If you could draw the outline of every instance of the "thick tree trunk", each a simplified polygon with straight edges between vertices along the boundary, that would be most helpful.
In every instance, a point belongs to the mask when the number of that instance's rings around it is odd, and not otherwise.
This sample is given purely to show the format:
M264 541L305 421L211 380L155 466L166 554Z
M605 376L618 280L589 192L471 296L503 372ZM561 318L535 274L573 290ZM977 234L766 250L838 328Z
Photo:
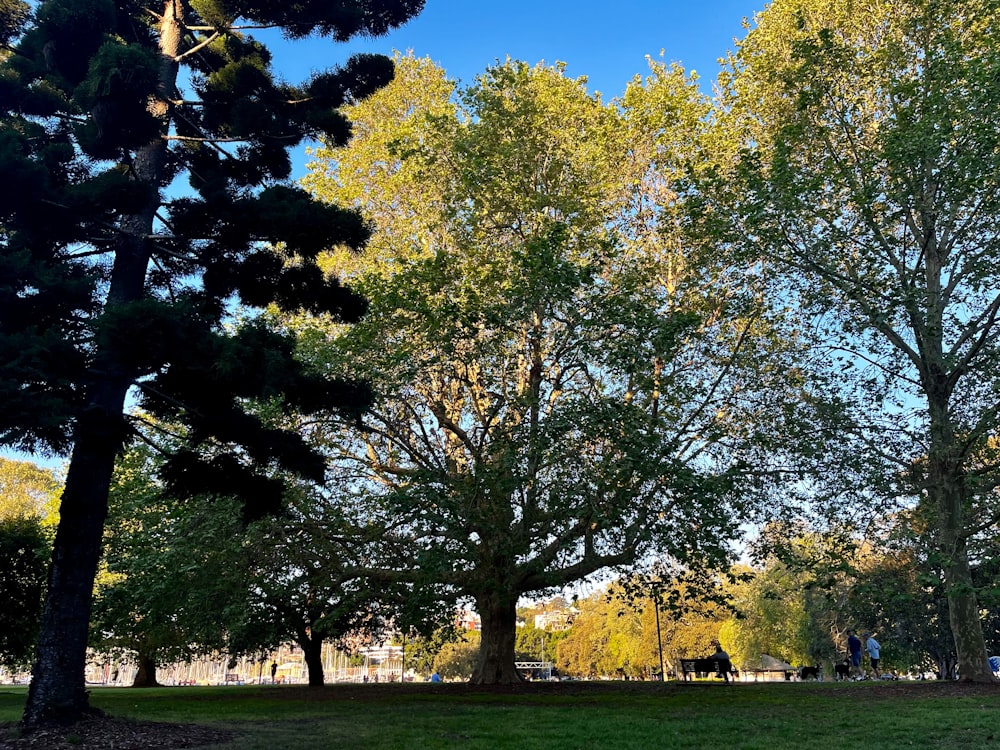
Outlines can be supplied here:
M138 658L138 670L131 686L136 688L151 687L159 687L160 685L157 680L156 673L157 665L154 657L140 654Z
M93 400L94 410L80 421L60 508L60 521L54 543L49 575L49 588L43 613L36 659L22 723L28 729L49 723L71 723L90 713L84 678L92 590L99 560L104 523L107 513L108 493L116 455L121 445L121 418L125 388L119 384L104 389L104 398Z
M473 684L488 685L497 684L512 684L524 681L515 666L516 620L516 607L517 597L506 594L490 594L476 598L476 606L481 618L482 627L480 648L477 663L470 681Z
M943 538L945 550L952 550L945 566L945 588L948 596L949 620L956 649L959 676L962 681L975 682L995 682L996 678L989 666L977 596L973 584L966 546L963 538L953 539L946 533Z
M300 633L298 639L299 644L303 651L304 659L307 667L308 677L308 685L311 687L322 687L324 684L324 675L322 657L322 639L310 637L308 634Z
M996 682L995 676L989 666L977 596L974 588L968 556L966 522L964 474L956 442L944 404L944 398L932 401L931 416L931 447L929 464L928 493L937 506L939 517L939 544L943 562L945 591L948 601L949 621L955 645L960 680L971 682Z

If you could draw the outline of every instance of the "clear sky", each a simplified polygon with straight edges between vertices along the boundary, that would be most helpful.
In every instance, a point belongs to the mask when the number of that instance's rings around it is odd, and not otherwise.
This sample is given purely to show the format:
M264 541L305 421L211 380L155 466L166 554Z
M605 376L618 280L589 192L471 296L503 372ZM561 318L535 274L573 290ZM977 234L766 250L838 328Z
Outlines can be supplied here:
M687 70L697 70L707 88L718 72L717 60L734 47L733 40L743 36L742 22L764 8L765 0L578 0L566 2L543 0L426 0L424 12L386 37L346 45L325 41L309 42L294 58L280 52L275 61L291 82L341 61L349 50L385 52L413 50L418 57L428 56L443 67L450 77L468 84L491 63L510 57L532 64L566 62L568 76L588 76L590 91L600 91L607 100L622 93L631 77L647 72L645 56L659 57L661 49L667 62L680 62Z
M634 75L647 73L646 56L658 57L662 51L667 62L677 62L701 75L703 85L709 88L719 69L717 60L734 47L734 40L743 36L742 22L764 8L765 0L638 0L555 2L548 0L427 0L424 11L401 28L382 38L340 44L326 40L299 41L275 52L275 64L290 81L304 79L312 70L321 70L342 62L351 51L371 51L389 54L395 49L429 57L442 66L450 77L466 84L493 62L510 57L530 64L564 62L569 76L587 76L590 90L601 92L607 100L620 94Z

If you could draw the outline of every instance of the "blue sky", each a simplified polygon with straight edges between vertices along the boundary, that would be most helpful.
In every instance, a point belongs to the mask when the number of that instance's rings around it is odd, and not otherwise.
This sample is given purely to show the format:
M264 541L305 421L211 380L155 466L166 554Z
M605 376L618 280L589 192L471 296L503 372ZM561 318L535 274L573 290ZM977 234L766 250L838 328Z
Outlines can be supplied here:
M468 84L491 63L509 57L531 63L565 61L568 76L588 76L590 91L600 91L606 100L621 94L631 77L647 72L646 55L658 57L662 49L667 62L680 62L687 70L697 70L707 91L718 72L717 60L734 47L733 39L743 37L742 21L764 8L765 0L638 0L555 2L544 0L507 0L503 2L472 0L427 0L423 13L386 37L344 45L318 39L275 54L275 63L291 82L307 77L311 70L320 70L342 61L350 51L374 51L389 54L394 49L427 56L442 66L450 77Z
M587 76L589 91L600 91L605 102L622 94L632 77L648 73L647 56L682 64L686 70L698 72L703 90L709 93L720 68L718 60L735 47L734 40L744 37L743 21L763 9L766 0L638 0L555 2L548 0L508 0L499 3L476 0L427 0L424 11L401 28L382 38L355 40L346 44L319 38L285 43L272 34L253 32L273 48L275 68L291 83L306 80L310 74L340 64L355 52L391 53L413 51L417 57L429 57L444 68L449 78L468 85L491 64L509 57L531 64L564 62L569 77ZM303 176L308 159L303 149L293 155L293 177Z

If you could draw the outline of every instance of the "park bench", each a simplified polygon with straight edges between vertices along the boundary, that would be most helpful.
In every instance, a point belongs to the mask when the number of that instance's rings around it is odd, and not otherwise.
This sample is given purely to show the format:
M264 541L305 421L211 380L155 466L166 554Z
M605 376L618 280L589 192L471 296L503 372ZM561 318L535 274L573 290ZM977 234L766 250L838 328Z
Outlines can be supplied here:
M234 673L226 673L224 679L226 684L242 684L242 681L239 675Z
M733 669L730 661L711 658L701 658L697 659L682 659L681 663L682 679L687 681L690 676L714 674L719 675L726 673L736 676L737 672Z

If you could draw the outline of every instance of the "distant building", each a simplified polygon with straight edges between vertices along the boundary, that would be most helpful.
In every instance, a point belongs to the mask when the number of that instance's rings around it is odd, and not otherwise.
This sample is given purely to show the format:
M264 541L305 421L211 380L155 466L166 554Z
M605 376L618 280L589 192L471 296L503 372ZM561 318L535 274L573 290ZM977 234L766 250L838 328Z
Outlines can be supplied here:
M403 646L397 645L382 644L382 645L359 648L358 653L367 657L374 662L380 662L392 659L402 659L403 655Z
M471 610L466 610L457 611L455 621L456 627L461 629L477 631L481 630L481 618L478 614Z
M534 625L537 629L553 631L560 631L569 629L579 610L574 607L568 607L568 608L540 613L534 616Z

